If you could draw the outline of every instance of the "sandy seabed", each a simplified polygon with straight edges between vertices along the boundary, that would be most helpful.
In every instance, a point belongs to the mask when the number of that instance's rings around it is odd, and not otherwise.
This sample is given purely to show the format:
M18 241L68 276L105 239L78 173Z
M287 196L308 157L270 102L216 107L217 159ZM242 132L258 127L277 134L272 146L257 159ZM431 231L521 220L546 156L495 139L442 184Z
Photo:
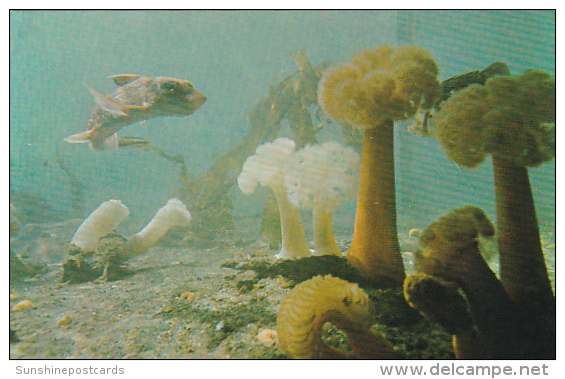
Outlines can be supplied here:
M147 253L126 262L134 274L119 280L98 283L90 282L76 284L60 283L62 269L61 262L66 256L65 247L81 220L67 222L26 225L13 245L13 251L18 254L32 246L44 246L32 250L41 252L43 260L55 260L60 262L47 264L43 272L31 278L10 279L10 326L19 342L10 344L10 359L205 359L273 359L286 358L276 342L276 317L281 302L289 291L302 280L317 274L331 274L352 280L346 270L329 266L326 261L308 258L304 261L277 261L266 243L256 240L254 230L248 230L244 239L239 232L236 238L224 240L215 247L197 248L182 246L154 246ZM453 358L451 337L407 306L400 290L381 290L364 287L373 303L374 319L372 329L381 333L401 355L414 359L437 358ZM323 334L325 342L338 349L348 350L347 340L342 332L331 324L325 324ZM345 252L350 242L350 237L336 234L339 246ZM404 252L413 247L414 240L400 240ZM26 305L15 311L13 307L22 302ZM30 239L40 235L41 243Z

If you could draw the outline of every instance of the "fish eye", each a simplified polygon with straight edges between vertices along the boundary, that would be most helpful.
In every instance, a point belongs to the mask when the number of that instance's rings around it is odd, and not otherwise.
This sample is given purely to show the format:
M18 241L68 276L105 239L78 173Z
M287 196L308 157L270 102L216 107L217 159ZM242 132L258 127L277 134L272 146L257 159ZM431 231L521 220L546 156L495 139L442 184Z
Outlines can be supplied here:
M343 304L347 307L349 307L350 306L352 302L350 298L347 296L345 296L342 300Z
M171 91L171 92L175 90L177 86L176 87L176 83L172 81L168 81L161 84L161 88L167 91Z

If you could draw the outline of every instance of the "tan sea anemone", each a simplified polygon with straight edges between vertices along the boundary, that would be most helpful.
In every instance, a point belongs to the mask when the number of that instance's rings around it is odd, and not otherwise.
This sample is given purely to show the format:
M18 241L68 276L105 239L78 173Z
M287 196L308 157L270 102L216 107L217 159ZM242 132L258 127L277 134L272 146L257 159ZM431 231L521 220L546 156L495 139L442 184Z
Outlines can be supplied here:
M392 359L398 357L391 345L380 335L371 330L370 300L365 292L355 284L328 275L315 277L299 284L292 290L282 302L277 319L277 331L281 348L288 357L296 359L337 358ZM335 350L325 344L322 340L322 327L327 322L332 323L347 334L352 353L347 353Z
M335 120L355 125L364 131L358 199L353 241L348 253L349 262L372 281L394 286L401 286L405 276L397 235L393 128L395 120L404 120L415 115L417 110L431 108L439 94L438 69L433 59L424 49L414 46L404 46L396 49L390 46L380 46L373 50L360 51L353 56L350 63L337 65L326 70L319 83L318 102L323 111Z

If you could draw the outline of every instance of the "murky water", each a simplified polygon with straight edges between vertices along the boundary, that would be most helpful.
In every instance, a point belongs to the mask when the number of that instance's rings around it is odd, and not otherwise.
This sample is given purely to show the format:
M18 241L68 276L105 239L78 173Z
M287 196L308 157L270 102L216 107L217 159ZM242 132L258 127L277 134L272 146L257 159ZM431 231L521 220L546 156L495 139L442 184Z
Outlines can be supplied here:
M117 229L125 235L138 231L172 195L181 198L193 213L191 238L202 246L202 239L229 238L246 240L259 237L266 192L262 187L249 196L240 193L235 180L248 148L277 137L294 137L293 125L285 115L273 128L257 132L257 141L249 142L255 111L268 109L260 101L300 68L296 52L302 50L314 67L322 68L324 60L333 64L348 61L354 52L384 44L396 46L414 44L425 48L437 62L440 81L473 70L481 70L496 61L506 62L514 76L534 67L555 75L555 13L551 11L225 11L95 12L15 11L10 13L10 200L18 209L22 225L84 218L107 199L120 199L131 211L129 218ZM446 157L438 140L409 133L410 121L395 124L394 152L396 172L396 195L399 232L423 227L455 207L472 204L484 209L490 218L496 220L492 166L490 158L474 169L464 168ZM208 99L202 107L187 117L159 117L125 126L117 132L121 136L135 136L149 141L150 145L94 152L85 144L69 144L63 139L86 129L95 102L87 87L108 95L117 89L110 76L120 74L160 76L187 80ZM555 161L529 169L542 240L553 277L555 270ZM315 103L306 106L318 142L335 141L345 143L341 126L319 113ZM347 200L333 216L335 235L348 237L353 233L356 200ZM42 244L51 237L38 234L38 240L14 240L14 250ZM312 240L311 214L302 212L307 240ZM207 181L207 175L218 175L219 182ZM61 263L59 255L50 263Z

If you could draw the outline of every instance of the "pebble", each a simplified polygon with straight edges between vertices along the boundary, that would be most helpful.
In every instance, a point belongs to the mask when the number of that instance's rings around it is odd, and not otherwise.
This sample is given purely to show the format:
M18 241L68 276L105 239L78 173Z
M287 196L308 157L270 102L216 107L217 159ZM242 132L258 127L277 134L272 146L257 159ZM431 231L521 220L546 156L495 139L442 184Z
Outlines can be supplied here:
M15 305L12 309L13 312L20 311L24 311L30 309L34 307L34 304L29 300L23 300Z
M172 308L170 306L166 306L160 310L156 313L156 315L164 313L168 313L172 312Z
M65 315L62 319L58 321L57 326L57 327L68 326L72 321L72 319L67 315Z
M274 345L277 341L278 335L276 331L271 329L264 329L260 331L259 332L256 338L261 342L270 346Z
M196 295L194 292L186 291L180 294L180 299L189 302L195 299Z

